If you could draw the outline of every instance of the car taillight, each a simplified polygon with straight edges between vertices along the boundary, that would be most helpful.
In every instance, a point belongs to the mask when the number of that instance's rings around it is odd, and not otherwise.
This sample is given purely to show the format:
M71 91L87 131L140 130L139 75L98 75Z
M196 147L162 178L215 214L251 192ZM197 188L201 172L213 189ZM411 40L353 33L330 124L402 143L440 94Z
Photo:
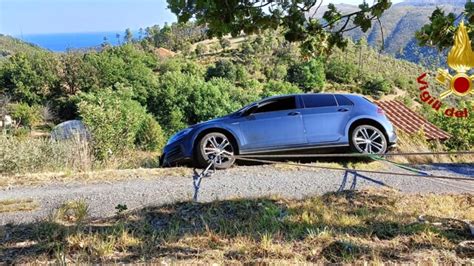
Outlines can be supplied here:
M381 115L384 115L385 114L383 109L379 107L377 109L377 113Z

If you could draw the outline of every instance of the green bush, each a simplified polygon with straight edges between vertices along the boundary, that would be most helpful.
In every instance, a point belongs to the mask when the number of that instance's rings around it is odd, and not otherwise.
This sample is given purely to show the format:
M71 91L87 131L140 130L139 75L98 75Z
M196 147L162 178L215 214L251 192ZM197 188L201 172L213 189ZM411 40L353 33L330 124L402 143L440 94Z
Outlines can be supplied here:
M296 86L295 85L288 82L282 81L276 81L272 80L270 81L264 85L263 91L261 95L262 98L277 95L292 94L297 93L301 93L301 90Z
M263 90L263 84L258 81L254 79L246 79L239 87L229 85L228 89L231 102L233 106L232 111L239 109L242 107L258 100L261 98L261 94Z
M402 76L398 76L394 79L394 83L398 88L403 89L409 89L410 87L410 80L406 77Z
M208 47L206 45L202 44L197 44L195 49L195 53L198 55L202 55L208 52Z
M391 86L390 82L385 79L380 77L376 77L376 78L369 79L363 83L362 88L362 92L365 94L373 96L375 98L379 98L383 95L389 93L391 90Z
M100 160L105 160L111 157L111 155L119 155L125 151L134 148L137 134L146 116L146 110L139 102L132 100L133 95L131 90L119 86L115 92L110 88L101 90L95 93L83 93L79 95L80 100L78 104L79 115L90 131L92 136L93 146L96 157Z
M166 141L162 128L159 124L151 115L147 115L143 121L137 133L136 138L136 145L143 150L150 151L159 151L163 148Z
M220 78L214 78L207 82L200 77L185 74L177 72L169 72L160 77L159 89L151 100L148 105L150 111L154 114L158 121L165 131L166 135L170 135L188 125L193 124L226 114L234 109L235 103L231 100L229 92L236 87L228 80Z
M327 64L326 69L326 78L335 82L340 83L348 84L354 82L357 76L357 67L353 64L349 62L345 62L338 59L333 59Z
M325 83L324 65L320 58L316 59L312 59L307 62L292 65L288 71L287 79L288 81L297 85L306 92L312 91L316 92L321 91Z
M177 57L178 58L172 58L165 60L159 64L158 69L159 72L163 74L169 72L181 72L181 73L203 77L206 71L206 69L200 64L195 61Z
M153 70L159 65L156 57L152 54L139 49L131 44L124 45L107 49L101 52L90 52L85 55L84 60L85 67L94 69L94 75L88 78L86 83L88 87L80 90L84 92L89 92L98 90L109 87L113 87L118 83L123 84L124 86L132 88L134 100L139 101L142 105L146 105L149 95L157 88L157 80Z
M231 101L229 91L235 86L227 80L220 78L215 78L201 86L190 95L189 100L194 104L190 106L187 116L191 117L195 116L195 120L191 121L191 124L208 120L217 117L226 115L240 106Z
M265 69L265 75L268 80L284 80L287 75L288 72L287 65L283 64L278 64L275 66L269 66L266 68Z
M32 105L44 103L49 97L55 89L59 88L59 63L57 59L53 54L45 52L37 52L28 54L22 53L18 53L14 55L2 64L0 68L0 88L5 88L7 94L12 95L14 100L18 101L22 101Z
M28 128L31 128L36 125L40 123L42 119L41 108L40 106L31 106L25 103L20 103L16 104L12 104L10 107L10 113L13 119L17 121L21 125Z
M237 69L235 65L229 60L225 59L221 59L216 62L214 66L209 67L207 71L206 80L209 80L213 78L224 78L229 80L233 82L236 80L237 76Z
M474 122L474 116L470 115L466 118L454 118L446 117L443 112L437 113L430 110L429 120L442 129L453 135L446 141L445 145L452 150L472 150L474 147L474 130L472 130L472 126ZM457 109L469 108L470 104L467 102L460 102Z

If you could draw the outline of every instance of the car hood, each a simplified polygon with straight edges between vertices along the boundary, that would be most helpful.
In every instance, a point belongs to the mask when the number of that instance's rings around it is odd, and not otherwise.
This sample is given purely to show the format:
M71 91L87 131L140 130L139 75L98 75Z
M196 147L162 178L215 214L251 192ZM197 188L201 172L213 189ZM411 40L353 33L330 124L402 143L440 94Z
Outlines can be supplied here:
M222 121L231 119L233 116L233 114L230 114L228 115L216 118L206 121L196 124L190 127L197 127L206 125L211 124L222 122Z

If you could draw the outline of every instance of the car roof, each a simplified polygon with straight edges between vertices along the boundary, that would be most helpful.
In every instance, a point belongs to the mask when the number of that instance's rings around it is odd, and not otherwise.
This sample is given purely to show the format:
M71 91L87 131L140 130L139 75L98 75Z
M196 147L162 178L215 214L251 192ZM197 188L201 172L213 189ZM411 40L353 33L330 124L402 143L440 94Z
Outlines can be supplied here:
M360 95L348 93L300 93L296 94L287 94L271 96L263 99L258 102L285 97L297 96L314 95L337 95L348 96L352 96L363 97Z

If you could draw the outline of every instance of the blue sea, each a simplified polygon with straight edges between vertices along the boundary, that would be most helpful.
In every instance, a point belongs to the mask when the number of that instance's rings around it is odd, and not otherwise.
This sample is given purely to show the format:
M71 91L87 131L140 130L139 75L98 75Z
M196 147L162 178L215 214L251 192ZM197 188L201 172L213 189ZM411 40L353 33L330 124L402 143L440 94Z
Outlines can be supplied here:
M14 36L26 42L35 44L41 47L52 51L59 52L63 52L69 49L81 49L99 47L104 41L104 37L107 38L107 42L113 45L117 45L123 41L124 32L94 32L92 33L65 33L43 34L33 34L18 36ZM116 37L117 33L120 34L120 40Z

